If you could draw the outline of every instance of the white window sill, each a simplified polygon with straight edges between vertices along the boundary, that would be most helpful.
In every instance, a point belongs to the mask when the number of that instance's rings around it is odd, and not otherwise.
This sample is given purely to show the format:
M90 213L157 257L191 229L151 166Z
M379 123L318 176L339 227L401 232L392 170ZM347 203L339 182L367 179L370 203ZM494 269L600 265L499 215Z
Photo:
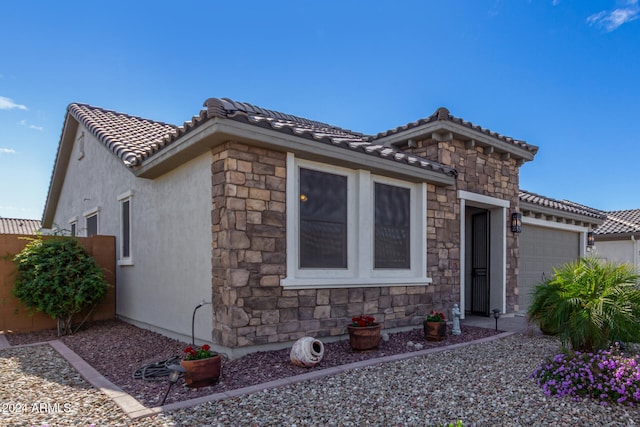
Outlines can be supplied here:
M325 279L317 278L310 279L292 278L285 278L280 281L282 287L288 289L311 289L334 288L369 287L415 286L426 286L432 283L432 279L427 277L417 277L415 278L349 278L345 279L335 278L329 278Z
M130 258L124 258L126 259L121 259L117 261L117 265L120 266L133 266L134 264L133 260Z

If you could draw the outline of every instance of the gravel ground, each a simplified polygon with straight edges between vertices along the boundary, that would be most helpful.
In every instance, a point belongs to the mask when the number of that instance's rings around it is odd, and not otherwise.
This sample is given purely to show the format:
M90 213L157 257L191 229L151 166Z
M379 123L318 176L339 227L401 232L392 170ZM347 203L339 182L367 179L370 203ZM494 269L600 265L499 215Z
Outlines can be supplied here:
M187 344L120 321L109 321L96 323L73 335L60 338L66 345L104 376L146 406L151 407L159 405L167 389L167 379L151 382L133 378L133 373L142 366L180 355ZM425 348L429 348L459 343L494 335L496 331L484 328L468 327L462 325L463 334L459 336L450 335L450 325L446 342L426 342L421 329L406 332L391 334L389 340L381 343L377 351L357 352L351 351L346 341L325 343L325 355L321 363L313 368L297 367L290 362L290 349L253 353L237 360L224 360L221 379L217 385L196 389L190 389L183 386L182 380L172 388L166 400L167 404L230 390L367 359L415 351L415 347L406 345L410 342L419 343ZM26 344L58 339L55 330L26 334L11 334L6 336L12 345Z
M131 421L106 397L92 388L48 345L0 350L0 425L5 426L148 426L362 426L428 426L462 419L464 426L631 426L640 424L640 414L637 409L623 406L602 406L593 401L574 402L569 399L546 397L529 376L544 356L554 355L559 349L558 341L546 337L515 335L507 338L454 350L359 369L342 374L167 413L154 417ZM94 336L105 356L113 343ZM138 344L130 344L114 350L123 355Z

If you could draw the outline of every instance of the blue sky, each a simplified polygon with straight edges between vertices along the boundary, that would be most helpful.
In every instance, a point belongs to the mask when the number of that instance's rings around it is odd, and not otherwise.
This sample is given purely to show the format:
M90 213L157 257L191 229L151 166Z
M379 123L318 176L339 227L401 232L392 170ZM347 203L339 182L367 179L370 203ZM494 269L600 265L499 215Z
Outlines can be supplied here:
M1 3L0 9L0 217L41 218L67 105L80 102L179 125L198 113L207 97L225 97L367 133L377 133L431 115L439 106L446 106L454 116L541 147L535 159L521 167L520 187L555 199L568 199L603 210L640 209L638 183L640 152L640 10L639 0L490 0L367 2L351 0L255 2L171 1L26 1Z

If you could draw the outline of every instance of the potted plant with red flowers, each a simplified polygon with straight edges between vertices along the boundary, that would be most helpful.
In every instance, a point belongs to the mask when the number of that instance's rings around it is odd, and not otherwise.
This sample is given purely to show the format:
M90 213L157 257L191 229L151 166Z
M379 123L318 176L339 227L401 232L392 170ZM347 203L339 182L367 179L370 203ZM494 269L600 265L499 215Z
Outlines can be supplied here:
M360 351L374 349L378 347L380 340L382 324L378 323L373 316L360 315L352 318L351 323L347 327L350 345L353 350Z
M441 341L445 338L446 332L446 319L444 313L431 310L430 314L426 316L423 325L425 339L429 341Z
M184 376L185 382L188 387L195 388L207 386L214 384L218 381L221 373L221 364L222 360L221 355L211 349L209 345L205 344L201 346L190 345L183 350L185 354L181 364L185 370Z

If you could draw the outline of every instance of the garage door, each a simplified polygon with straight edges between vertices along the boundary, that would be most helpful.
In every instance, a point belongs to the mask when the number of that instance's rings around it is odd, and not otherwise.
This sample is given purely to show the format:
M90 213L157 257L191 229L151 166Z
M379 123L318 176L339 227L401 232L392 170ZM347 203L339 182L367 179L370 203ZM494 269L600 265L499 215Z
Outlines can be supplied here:
M543 275L549 279L553 273L553 267L558 267L568 262L577 260L579 256L580 233L524 224L520 238L519 291L519 311L526 311L531 301L531 294L537 284L542 280Z

